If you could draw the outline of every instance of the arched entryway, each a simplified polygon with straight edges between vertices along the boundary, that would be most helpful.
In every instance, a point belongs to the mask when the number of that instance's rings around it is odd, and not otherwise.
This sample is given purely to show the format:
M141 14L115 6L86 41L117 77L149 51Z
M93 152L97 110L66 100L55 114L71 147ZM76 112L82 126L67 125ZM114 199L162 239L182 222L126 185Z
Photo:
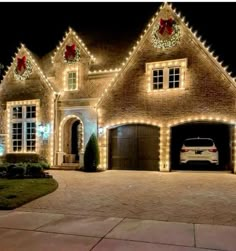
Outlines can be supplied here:
M66 163L74 163L79 162L79 157L81 152L83 152L83 124L79 117L73 115L67 116L69 117L64 118L62 122L61 121L59 136L59 146L60 152L64 152L64 158L63 162Z

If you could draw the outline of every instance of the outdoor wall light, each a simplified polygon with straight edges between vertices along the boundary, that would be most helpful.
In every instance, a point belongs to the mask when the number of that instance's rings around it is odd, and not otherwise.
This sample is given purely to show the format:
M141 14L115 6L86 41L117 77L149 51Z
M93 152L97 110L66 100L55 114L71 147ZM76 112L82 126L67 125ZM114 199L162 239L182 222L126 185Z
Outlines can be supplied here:
M98 133L100 136L103 135L104 131L104 128L103 127L99 127L98 129Z
M42 123L38 125L38 131L40 135L40 136L43 140L47 140L49 136L50 130L50 125L48 124L42 124Z

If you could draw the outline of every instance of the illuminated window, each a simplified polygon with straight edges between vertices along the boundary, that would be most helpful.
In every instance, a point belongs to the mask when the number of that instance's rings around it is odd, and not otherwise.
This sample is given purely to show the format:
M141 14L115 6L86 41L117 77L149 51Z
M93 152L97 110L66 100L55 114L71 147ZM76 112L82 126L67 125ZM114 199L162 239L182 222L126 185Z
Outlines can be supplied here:
M20 106L13 106L11 112L11 119L10 123L11 129L11 148L13 152L35 152L36 148L36 106L34 105L24 105Z
M77 88L76 89L77 85L77 81L76 72L68 72L68 90L76 90Z
M164 61L156 62L146 63L146 69L148 81L148 91L154 91L170 89L175 89L184 88L185 86L185 76L187 65L187 60L185 57L184 59L180 59Z
M154 90L158 89L162 89L163 87L163 69L154 69L153 72L153 88Z
M169 68L169 88L179 88L180 84L180 68L175 67L173 68Z

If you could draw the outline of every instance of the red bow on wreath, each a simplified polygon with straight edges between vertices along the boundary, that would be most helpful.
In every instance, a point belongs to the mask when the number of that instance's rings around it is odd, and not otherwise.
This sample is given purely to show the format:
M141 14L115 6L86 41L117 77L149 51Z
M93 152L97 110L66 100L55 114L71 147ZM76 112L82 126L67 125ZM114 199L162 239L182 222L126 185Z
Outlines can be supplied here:
M73 59L76 55L76 46L77 45L73 44L70 46L67 45L66 47L65 56L66 60L68 60Z
M21 57L23 58L17 58L17 68L18 72L22 72L21 71L26 69L26 56Z
M173 31L173 28L172 27L175 22L174 21L172 18L170 18L166 20L162 19L160 19L160 25L159 30L158 30L161 35L163 34L165 30L166 30L169 35L171 35Z

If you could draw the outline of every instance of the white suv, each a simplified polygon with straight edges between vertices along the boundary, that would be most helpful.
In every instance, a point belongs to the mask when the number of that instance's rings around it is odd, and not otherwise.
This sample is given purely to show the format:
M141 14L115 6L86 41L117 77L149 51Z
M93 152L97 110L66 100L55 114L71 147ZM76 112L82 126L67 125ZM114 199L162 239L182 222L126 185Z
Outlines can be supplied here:
M206 162L217 165L219 164L219 155L217 147L215 145L214 141L210 138L189 138L184 141L184 142L181 149L180 156L180 164L186 164L191 161L192 162Z

